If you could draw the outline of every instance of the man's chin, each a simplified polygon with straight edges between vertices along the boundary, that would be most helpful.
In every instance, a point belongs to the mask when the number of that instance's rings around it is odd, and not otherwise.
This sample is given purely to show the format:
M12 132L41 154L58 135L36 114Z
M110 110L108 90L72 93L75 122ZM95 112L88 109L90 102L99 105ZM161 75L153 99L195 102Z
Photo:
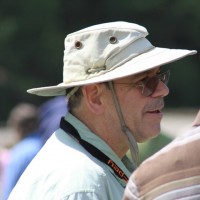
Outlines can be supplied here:
M159 136L161 132L160 128L159 130L155 131L151 133L147 133L149 134L144 136L146 137L141 138L136 142L141 143L142 143L146 142L151 139L153 139Z

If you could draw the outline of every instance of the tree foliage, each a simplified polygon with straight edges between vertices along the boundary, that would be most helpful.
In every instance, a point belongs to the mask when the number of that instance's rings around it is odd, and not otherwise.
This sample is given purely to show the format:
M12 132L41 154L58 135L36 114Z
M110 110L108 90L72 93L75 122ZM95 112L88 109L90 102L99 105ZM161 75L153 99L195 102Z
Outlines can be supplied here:
M99 1L89 0L31 0L27 1L23 0L14 1L8 0L0 0L0 98L1 102L0 115L0 120L5 120L11 108L20 101L29 101L38 105L48 99L27 94L26 90L30 88L57 84L62 81L63 52L64 48L64 39L67 34L93 24L119 20L132 22L140 24L146 27L150 34L148 37L155 46L159 46L175 48L199 49L200 44L199 40L200 24L199 0L166 0L162 1L158 0L151 1L147 0L103 0ZM171 90L171 94L167 99L166 106L199 106L200 94L197 89L199 82L200 69L199 62L199 56L193 56L175 63L171 69L172 75L170 84Z

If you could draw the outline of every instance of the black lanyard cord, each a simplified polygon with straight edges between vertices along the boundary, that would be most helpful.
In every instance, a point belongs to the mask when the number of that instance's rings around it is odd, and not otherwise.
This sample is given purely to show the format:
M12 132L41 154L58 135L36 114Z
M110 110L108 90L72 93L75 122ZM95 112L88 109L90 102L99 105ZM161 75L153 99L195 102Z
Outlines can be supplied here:
M68 133L77 139L79 142L90 154L106 164L111 168L118 177L126 182L128 181L128 177L125 174L117 165L114 161L113 161L107 156L98 149L91 144L82 139L79 134L77 130L68 122L62 116L60 123L60 128L62 129L67 133Z

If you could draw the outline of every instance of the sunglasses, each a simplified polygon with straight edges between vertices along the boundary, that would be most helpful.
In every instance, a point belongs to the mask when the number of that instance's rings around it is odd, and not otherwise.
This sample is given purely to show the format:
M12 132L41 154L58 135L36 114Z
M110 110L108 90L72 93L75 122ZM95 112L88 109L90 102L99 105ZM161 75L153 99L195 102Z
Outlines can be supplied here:
M143 96L147 97L153 94L156 89L157 85L158 87L159 81L160 81L166 85L167 85L167 84L169 80L170 72L168 69L168 71L161 73L158 74L154 76L146 78L138 83L131 84L131 86L137 87L138 86L142 88L142 91L141 92ZM115 83L118 84L124 84L122 83Z

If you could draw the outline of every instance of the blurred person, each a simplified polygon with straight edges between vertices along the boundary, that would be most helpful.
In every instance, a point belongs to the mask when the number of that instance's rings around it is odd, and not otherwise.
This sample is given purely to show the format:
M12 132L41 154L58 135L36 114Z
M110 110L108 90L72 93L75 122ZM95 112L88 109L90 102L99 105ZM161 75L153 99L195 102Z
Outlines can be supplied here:
M200 158L199 154L200 150L200 125L198 120L200 115L198 114L193 124L194 128L190 130L186 133L179 136L168 145L146 160L141 164L137 170L133 172L127 185L124 194L123 200L154 200L152 199L161 200L175 200L180 199L195 200L200 199Z
M61 117L66 115L67 111L67 98L64 96L57 96L59 97L52 98L44 102L39 108L39 130L42 134L41 138L43 143L45 143L47 140L55 130L59 128L60 122Z
M138 149L137 142L143 142L160 134L160 123L164 106L164 97L168 95L169 91L167 84L169 76L169 71L163 72L161 66L197 52L195 51L162 48L154 47L146 38L148 32L143 26L126 22L111 22L92 26L68 35L65 40L63 76L63 82L58 85L28 90L29 93L44 96L53 96L66 95L68 99L68 114L60 121L60 127L49 139L25 171L10 195L9 200L46 199L107 200L121 200L126 184L131 173L136 168L138 161ZM126 157L126 153L130 147L132 162Z
M2 123L2 126L0 128L0 200L4 199L3 198L3 187L2 189L3 182L3 178L4 170L6 166L9 159L9 149L15 144L17 139L16 135L12 129L6 126L6 124Z
M13 108L10 113L7 122L7 126L13 130L17 136L17 140L15 145L7 152L9 154L7 162L4 166L3 177L2 188L3 186L3 199L7 199L11 191L17 182L19 178L32 159L37 154L41 147L41 143L40 134L37 129L38 129L38 110L36 106L32 104L26 103L20 103Z
M9 150L5 147L0 147L0 199L2 200L3 198L3 176L5 168L7 164L7 162L9 158Z
M29 104L21 104L16 107L12 112L8 121L8 126L18 130L17 133L19 137L18 139L19 141L23 140L23 144L21 141L17 146L17 149L21 151L22 148L26 149L25 145L31 145L28 152L27 150L22 154L20 151L17 158L26 159L26 162L21 163L21 166L19 166L20 171L15 169L16 174L13 174L13 179L9 178L4 178L9 186L10 185L9 193L14 184L21 174L32 159L35 156L42 146L54 131L59 128L60 121L61 117L65 115L67 111L67 104L66 106L67 101L64 96L60 96L50 99L43 103L40 107L36 108ZM25 125L29 127L25 120L30 120L36 120L32 127L34 132L32 133L31 129L23 131L21 130L25 129ZM7 159L5 160L5 153L1 158L8 162L9 152L7 149L6 154ZM4 163L3 168L6 168L6 163ZM16 116L21 116L18 120ZM5 191L7 186L6 185L4 189ZM12 163L15 164L13 159ZM16 152L16 146L14 150ZM37 114L37 119L35 118ZM23 132L23 137L21 134ZM6 197L9 195L5 195ZM19 127L22 126L22 128ZM9 164L10 166L10 161Z

